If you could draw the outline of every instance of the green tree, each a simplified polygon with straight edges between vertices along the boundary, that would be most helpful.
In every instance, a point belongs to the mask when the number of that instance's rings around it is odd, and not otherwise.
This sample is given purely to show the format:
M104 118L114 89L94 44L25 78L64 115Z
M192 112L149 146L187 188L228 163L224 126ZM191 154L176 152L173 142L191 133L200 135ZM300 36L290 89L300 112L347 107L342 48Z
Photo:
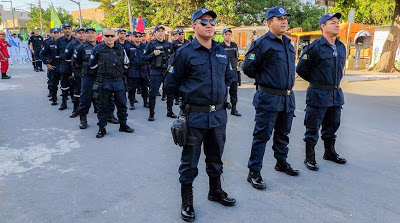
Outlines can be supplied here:
M37 7L31 7L31 9L29 15L29 20L27 24L27 29L30 30L34 30L35 28L36 27L40 29L40 17L39 8ZM48 32L50 28L51 14L50 7L46 9L41 9L43 25L43 30L44 32ZM62 23L68 23L72 25L74 25L72 17L66 10L60 7L56 9L57 13Z

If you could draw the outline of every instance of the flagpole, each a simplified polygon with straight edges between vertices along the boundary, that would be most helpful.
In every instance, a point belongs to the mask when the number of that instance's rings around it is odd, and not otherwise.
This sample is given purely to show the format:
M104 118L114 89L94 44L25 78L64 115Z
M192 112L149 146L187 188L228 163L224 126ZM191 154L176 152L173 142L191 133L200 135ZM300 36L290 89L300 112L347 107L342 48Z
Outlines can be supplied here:
M13 22L13 33L15 33L15 22L14 13L14 9L12 4L12 0L7 1L3 0L0 2L10 2L11 6L11 10Z
M129 18L129 22L130 32L133 32L133 23L132 18L133 20L132 16L131 5L131 0L128 0L128 8Z
M41 9L41 0L39 0L39 7L40 21L41 31L41 35L43 32L43 23Z
M80 25L81 29L83 26L82 27L82 22L81 7L80 2L74 1L75 0L70 0L70 1L75 3L78 4L79 10Z

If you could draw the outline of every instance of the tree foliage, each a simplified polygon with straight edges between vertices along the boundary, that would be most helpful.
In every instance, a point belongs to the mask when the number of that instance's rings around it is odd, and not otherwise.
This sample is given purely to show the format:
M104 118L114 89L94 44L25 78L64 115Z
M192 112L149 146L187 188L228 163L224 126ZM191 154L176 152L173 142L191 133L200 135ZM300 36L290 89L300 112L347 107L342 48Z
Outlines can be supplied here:
M36 27L40 29L40 17L39 8L37 7L31 7L31 9L29 15L29 21L27 24L27 28L28 30L32 30ZM74 22L72 17L67 10L64 9L60 7L55 9L62 23L68 23L74 26L75 27L79 26L79 20L78 22ZM48 32L50 28L51 14L51 9L50 7L46 9L41 9L43 25L43 30L44 32Z

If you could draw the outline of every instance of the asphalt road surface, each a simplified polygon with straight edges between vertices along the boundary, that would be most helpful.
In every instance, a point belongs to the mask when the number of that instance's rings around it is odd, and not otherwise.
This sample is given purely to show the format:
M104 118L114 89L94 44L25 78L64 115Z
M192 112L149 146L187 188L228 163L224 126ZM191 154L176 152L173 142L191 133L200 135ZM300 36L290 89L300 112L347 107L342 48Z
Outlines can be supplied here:
M108 124L107 135L101 139L95 139L97 119L92 109L88 118L89 126L86 130L79 130L79 118L71 119L72 105L69 100L67 110L59 111L57 106L51 106L47 96L45 72L34 73L31 65L12 65L8 74L13 77L9 80L0 80L0 223L17 222L49 223L60 222L181 222L180 213L181 198L178 169L181 149L173 144L170 129L173 120L166 117L166 104L157 98L155 122L147 122L148 110L144 108L140 96L136 111L129 111L128 124L136 130L134 134L120 133L117 125ZM400 97L399 80L348 82L342 85L345 92L346 103L343 107L342 124L339 130L336 147L339 154L348 160L347 164L339 165L322 159L323 147L321 140L316 147L316 157L321 169L317 172L309 171L303 164L305 155L303 137L305 129L303 125L305 102L305 82L298 79L295 90L297 107L290 137L289 163L302 172L299 176L293 177L274 170L275 161L270 141L267 145L262 173L268 189L261 191L254 189L246 180L248 172L247 163L250 153L255 112L251 102L255 91L251 80L244 78L244 85L239 90L238 110L242 113L242 117L229 116L227 128L227 141L223 158L224 163L223 188L238 201L234 207L225 207L207 200L208 183L203 154L199 163L199 174L194 183L194 203L196 214L196 222L296 222L369 222L396 223L400 221ZM178 108L174 105L174 112L178 113Z

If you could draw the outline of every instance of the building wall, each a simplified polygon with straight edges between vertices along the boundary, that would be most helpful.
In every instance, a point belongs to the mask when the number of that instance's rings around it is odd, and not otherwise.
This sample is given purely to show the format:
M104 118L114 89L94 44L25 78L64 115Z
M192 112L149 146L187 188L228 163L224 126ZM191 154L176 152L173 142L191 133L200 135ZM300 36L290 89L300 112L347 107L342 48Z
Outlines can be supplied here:
M96 20L97 22L102 23L105 18L105 14L104 10L97 8L91 8L87 9L82 9L81 12L83 21L84 20ZM73 18L73 20L79 20L79 10L70 11Z
M389 34L390 26L385 26L383 27L379 27L375 28L374 40L373 41L372 60L372 64L376 64L378 62L382 52L385 41ZM397 50L395 60L398 61L400 60L400 46Z

